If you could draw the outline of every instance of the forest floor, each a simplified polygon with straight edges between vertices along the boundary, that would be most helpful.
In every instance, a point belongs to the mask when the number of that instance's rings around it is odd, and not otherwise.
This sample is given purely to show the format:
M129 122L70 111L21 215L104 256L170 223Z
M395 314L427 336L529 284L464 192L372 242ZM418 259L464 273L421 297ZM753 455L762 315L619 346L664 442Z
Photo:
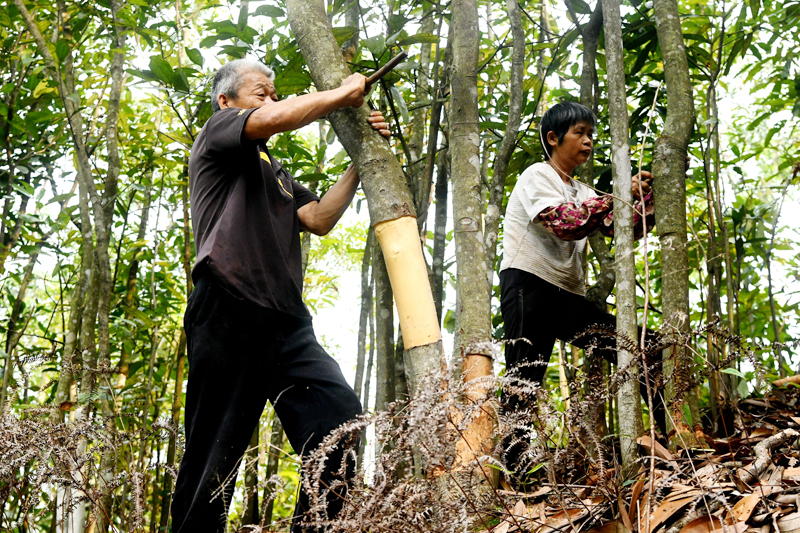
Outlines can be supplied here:
M642 532L649 533L695 533L800 532L800 387L790 383L786 388L774 387L767 396L740 400L722 412L720 425L731 429L725 434L721 430L719 435L696 428L695 435L700 445L681 447L673 453L657 442L652 447L649 435L638 439L644 457L638 475L621 485L615 469L608 469L603 477L593 473L572 483L541 484L524 493L511 490L506 484L500 492L505 500L504 509L497 514L498 524L482 531L492 533L578 531L602 533Z

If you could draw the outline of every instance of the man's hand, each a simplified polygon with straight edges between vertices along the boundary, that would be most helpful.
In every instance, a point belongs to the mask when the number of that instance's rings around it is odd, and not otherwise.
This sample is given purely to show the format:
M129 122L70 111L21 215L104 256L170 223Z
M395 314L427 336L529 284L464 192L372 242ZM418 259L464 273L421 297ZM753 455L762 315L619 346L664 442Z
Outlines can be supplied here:
M641 186L641 192L643 196L647 196L651 189L651 184L653 177L651 173L647 171L642 171L632 177L632 192L634 200L638 202L641 198L640 193L640 184Z
M366 84L366 77L361 74L356 73L351 75L342 82L341 88L346 90L344 98L345 107L346 106L357 108L362 106L364 102L364 96Z
M372 110L368 118L368 122L371 124L372 128L379 132L383 136L387 139L391 137L391 132L389 128L389 125L379 110Z

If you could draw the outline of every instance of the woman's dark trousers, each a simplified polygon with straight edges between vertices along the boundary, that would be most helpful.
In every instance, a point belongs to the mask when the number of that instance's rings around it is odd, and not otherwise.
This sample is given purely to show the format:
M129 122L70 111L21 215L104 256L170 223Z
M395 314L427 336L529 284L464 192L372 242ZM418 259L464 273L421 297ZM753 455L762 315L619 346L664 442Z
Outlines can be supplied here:
M334 429L362 413L360 402L344 378L338 365L316 341L310 318L301 318L266 309L235 297L219 286L209 273L197 282L188 303L183 323L187 334L189 371L185 411L186 442L172 503L172 529L173 533L224 532L239 465L267 401L271 402L295 451L306 456ZM341 456L329 458L330 470L322 475L320 486L329 486L337 479L335 473L341 465ZM308 507L309 496L301 491L296 507L292 531L300 532L299 518ZM340 498L328 495L328 516L332 516L343 506ZM347 475L354 474L351 464Z
M605 335L584 333L588 328L594 325L616 328L616 318L582 296L564 290L531 273L516 269L507 269L499 273L501 290L501 312L503 316L506 340L526 339L530 342L518 341L505 345L506 372L514 370L518 378L534 383L543 383L546 370L556 339L567 341L581 349L595 344L594 352L616 365L616 338ZM652 387L656 424L663 433L665 429L665 415L662 396ZM516 395L506 395L503 399L505 409L512 412L529 407L529 401ZM519 445L513 445L506 448L506 464L513 469L517 464L523 448ZM655 385L661 373L660 361L647 361L651 383ZM640 378L642 396L647 399L647 385ZM653 342L658 334L648 331L647 343ZM519 438L525 438L524 432L517 432Z

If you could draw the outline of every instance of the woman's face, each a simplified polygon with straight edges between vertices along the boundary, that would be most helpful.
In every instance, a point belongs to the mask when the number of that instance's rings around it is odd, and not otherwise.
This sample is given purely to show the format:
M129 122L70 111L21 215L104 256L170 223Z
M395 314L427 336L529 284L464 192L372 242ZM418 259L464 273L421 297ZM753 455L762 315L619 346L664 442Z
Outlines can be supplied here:
M552 156L565 163L569 163L575 166L581 165L587 161L591 154L593 146L593 129L591 125L584 122L572 125L564 137L561 144L559 146L557 136L553 131L548 132L548 144L550 144L552 152Z

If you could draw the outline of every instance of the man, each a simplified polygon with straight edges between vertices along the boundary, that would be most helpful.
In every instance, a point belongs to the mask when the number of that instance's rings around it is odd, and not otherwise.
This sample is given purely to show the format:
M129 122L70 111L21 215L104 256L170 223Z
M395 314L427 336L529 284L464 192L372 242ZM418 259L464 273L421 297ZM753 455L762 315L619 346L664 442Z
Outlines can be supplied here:
M214 113L196 138L188 164L193 228L197 258L192 274L195 285L183 320L188 342L189 373L185 415L186 445L172 503L173 533L224 532L238 468L267 400L271 402L294 449L305 456L335 428L361 414L361 404L336 363L317 342L302 295L300 230L324 235L332 229L353 199L360 181L352 165L321 199L301 185L269 153L265 142L275 134L298 129L336 110L348 106L359 107L364 103L365 77L356 73L346 79L338 89L313 93L281 101L276 97L272 70L255 60L235 60L221 67L213 79L211 94ZM309 495L301 492L291 530L299 532L303 512L308 509ZM330 458L331 470L322 475L321 486L334 484L341 458ZM388 126L379 112L373 112L368 121L384 136L389 136ZM331 517L342 507L342 499L328 496L328 512Z

